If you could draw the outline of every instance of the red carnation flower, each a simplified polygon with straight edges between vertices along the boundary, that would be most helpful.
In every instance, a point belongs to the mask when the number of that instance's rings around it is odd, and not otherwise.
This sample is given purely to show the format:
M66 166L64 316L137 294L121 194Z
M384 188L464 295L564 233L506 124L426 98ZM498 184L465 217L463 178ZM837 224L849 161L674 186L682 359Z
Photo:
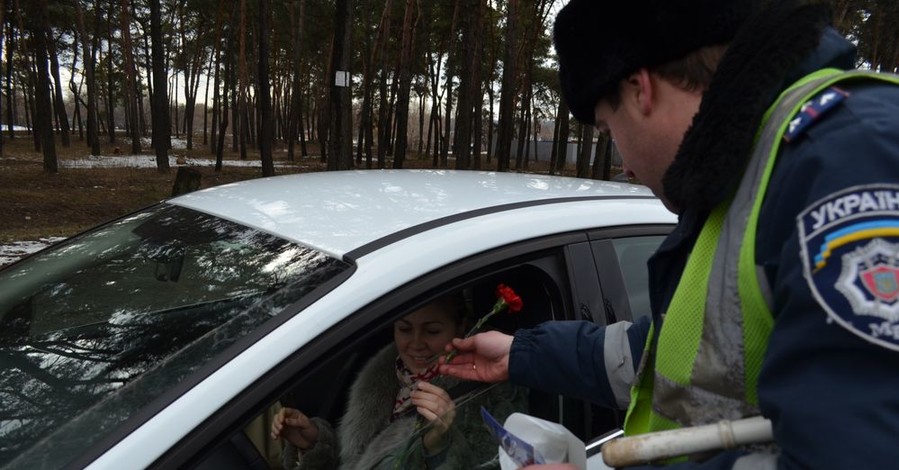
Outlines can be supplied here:
M467 338L479 332L485 322L494 315L507 309L511 313L516 313L522 310L523 306L523 301L515 292L512 288L500 283L496 290L497 300L492 308L490 312L481 317L465 336ZM453 350L445 355L445 363L449 363L459 351Z

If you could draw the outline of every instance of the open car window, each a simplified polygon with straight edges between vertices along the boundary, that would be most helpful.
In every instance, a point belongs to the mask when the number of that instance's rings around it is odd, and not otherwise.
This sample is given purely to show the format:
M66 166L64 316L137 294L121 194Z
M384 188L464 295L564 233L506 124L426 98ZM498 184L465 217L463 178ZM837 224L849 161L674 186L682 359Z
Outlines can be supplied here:
M431 292L430 296L406 303L405 309L391 313L388 321L349 344L331 352L317 361L314 370L293 379L287 392L243 430L243 436L233 436L229 448L233 451L236 447L234 443L245 436L254 443L255 452L271 466L279 466L282 461L293 462L296 457L296 449L282 448L282 443L269 439L268 434L274 413L282 406L299 409L308 416L327 421L335 431L345 422L349 395L370 362L377 363L385 355L395 359L397 353L393 341L393 320L404 316L434 298L447 294ZM431 382L444 388L456 404L449 433L453 442L441 458L446 458L453 468L498 468L497 447L483 423L482 408L501 422L513 412L527 413L555 421L559 421L559 398L508 383L486 384L439 377ZM518 267L478 277L472 282L452 285L453 291L460 291L466 300L471 319L469 326L488 312L497 300L496 288L501 283L515 290L523 300L523 308L514 314L507 311L492 316L480 331L499 330L507 333L551 319L562 312L562 292L546 274L534 266ZM403 433L404 439L390 440L392 448L384 452L384 461L390 461L390 468L419 468L422 458L421 436L431 428L412 407L402 418L408 418L411 424ZM394 398L390 396L371 413L388 415ZM205 461L202 468L223 462L222 453L217 453ZM394 380L394 370L383 373Z
M54 468L67 462L52 460L79 454L76 450L91 445L142 408L211 361L217 355L279 313L283 309L350 267L346 263L275 236L181 207L162 204L130 216L46 250L0 272L0 367L0 466L32 461L35 454Z

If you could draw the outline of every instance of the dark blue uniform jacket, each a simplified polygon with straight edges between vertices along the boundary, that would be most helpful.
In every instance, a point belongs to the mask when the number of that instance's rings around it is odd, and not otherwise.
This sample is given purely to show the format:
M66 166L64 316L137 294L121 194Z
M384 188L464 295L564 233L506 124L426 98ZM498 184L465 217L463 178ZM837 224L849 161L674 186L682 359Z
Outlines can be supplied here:
M899 87L871 81L841 83L841 103L814 117L802 132L783 143L760 216L756 245L756 261L772 290L775 323L759 381L759 398L763 415L772 420L779 452L778 468L899 468L899 276L899 229L899 180ZM604 328L582 322L555 322L517 333L511 350L510 373L512 381L611 406L615 404L603 361ZM689 204L680 214L679 224L649 263L654 322L660 325L690 251L704 221L708 209L695 210ZM824 67L853 68L854 49L832 30L826 30L819 45L786 75L777 92L803 75ZM679 468L732 468L733 462L747 450L723 452L705 462L674 465ZM638 365L649 322L640 320L628 329L629 347ZM705 176L714 185L713 177L726 180L726 171ZM768 106L777 94L764 94Z

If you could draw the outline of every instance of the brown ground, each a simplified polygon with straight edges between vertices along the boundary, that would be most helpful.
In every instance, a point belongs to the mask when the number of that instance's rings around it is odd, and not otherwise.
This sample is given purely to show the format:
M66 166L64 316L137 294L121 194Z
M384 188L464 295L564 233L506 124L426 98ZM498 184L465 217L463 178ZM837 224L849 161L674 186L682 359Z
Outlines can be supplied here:
M58 174L46 174L42 168L42 155L34 150L33 142L29 135L21 134L11 141L5 134L2 155L0 159L0 243L31 240L52 236L70 236L90 227L149 205L170 196L176 173L175 169L163 174L153 169L116 168L73 169L60 167ZM224 167L219 174L212 168L201 167L203 188L262 176L259 168ZM325 170L317 157L305 157L288 168L275 168L278 174ZM68 149L57 144L57 153L60 160L87 157L89 153L84 143L76 138ZM203 158L213 158L204 146L198 145L200 151L172 150L172 154ZM101 154L112 155L116 146L124 153L129 153L130 144L120 142L116 145L104 144ZM430 159L419 160L407 159L406 168L430 168ZM281 149L275 149L275 161L286 159L286 153ZM531 171L546 172L539 163ZM226 153L225 159L236 159L237 155ZM152 149L143 149L151 159ZM256 154L248 158L259 158Z
M3 153L0 159L0 243L36 239L49 236L70 236L94 225L128 213L170 196L176 173L174 168L167 173L160 173L155 169L117 168L60 168L57 174L44 173L42 165L42 155L35 150L30 136L24 135L10 141L5 135ZM219 174L211 168L202 167L202 188L261 176L261 169L225 167ZM85 158L90 154L83 142L74 140L70 148L56 147L59 160ZM115 146L103 144L102 155L113 155ZM209 157L209 151L193 151L194 157ZM130 145L120 142L119 146L125 154L130 150ZM174 150L173 153L188 155L186 150ZM281 173L294 172L299 170L278 169ZM148 158L153 158L150 149L145 149Z

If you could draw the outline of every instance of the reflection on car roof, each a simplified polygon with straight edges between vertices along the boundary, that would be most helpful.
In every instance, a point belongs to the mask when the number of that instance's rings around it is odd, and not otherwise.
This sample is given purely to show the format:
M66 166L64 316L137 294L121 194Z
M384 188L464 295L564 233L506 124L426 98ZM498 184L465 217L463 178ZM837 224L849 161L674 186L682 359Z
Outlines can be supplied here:
M646 187L620 183L533 174L462 171L418 170L369 170L356 171L310 173L253 180L219 186L171 199L171 203L212 214L340 255L402 231L425 224L492 211L507 210L531 204L543 204L566 200L610 198L618 200L632 198L644 199L653 197Z

